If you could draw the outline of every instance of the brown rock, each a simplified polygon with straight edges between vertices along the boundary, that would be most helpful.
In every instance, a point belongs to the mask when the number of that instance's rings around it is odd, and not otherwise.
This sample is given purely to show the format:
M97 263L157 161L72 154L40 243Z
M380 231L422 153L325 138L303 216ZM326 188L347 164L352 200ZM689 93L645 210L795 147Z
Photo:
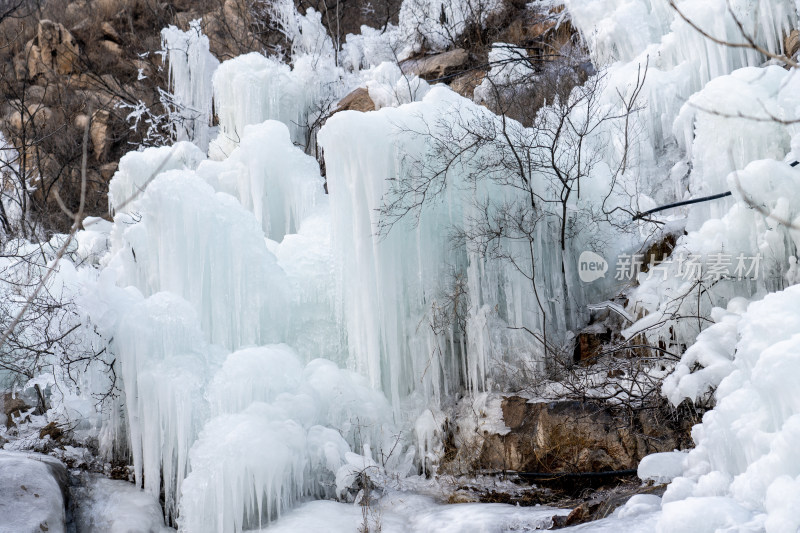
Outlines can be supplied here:
M107 181L111 179L117 170L118 166L118 162L111 162L100 166L99 170L100 174L104 181Z
M459 48L439 54L412 59L402 62L400 66L402 71L407 74L413 74L426 79L443 77L447 71L464 65L469 56L466 50Z
M474 91L477 86L481 84L486 75L486 71L472 70L456 77L452 81L449 86L454 91L468 99L472 99L474 95Z
M2 411L6 416L6 427L10 428L15 426L14 418L19 418L23 412L30 410L31 408L19 395L15 395L10 392L6 392L2 397Z
M111 141L109 138L109 129L110 113L105 110L100 110L93 113L90 128L90 137L92 141L94 154L97 161L102 161L106 159L111 146Z
M101 24L101 30L106 40L112 41L116 43L122 43L121 39L118 33L110 23L106 21Z
M73 120L73 123L75 127L81 130L85 129L89 122L89 117L85 114L77 114Z
M51 422L40 430L39 437L40 439L44 439L46 436L50 436L51 439L55 441L61 439L63 436L63 431L55 422Z
M795 29L790 32L786 37L784 41L784 46L786 55L791 58L795 56L800 50L800 30Z
M45 99L47 95L47 88L37 85L32 85L27 87L25 91L25 95L26 101L38 103L44 103Z
M643 410L638 418L628 428L608 410L594 403L571 401L529 403L524 397L512 396L504 399L502 405L504 423L511 431L506 435L489 435L483 440L477 467L492 470L509 470L525 472L596 472L634 469L643 456L658 451L670 451L680 447L681 443L676 436L677 431L657 422Z
M151 77L153 73L153 69L151 64L149 62L142 59L134 59L132 62L135 68L139 71L139 75L146 77Z
M19 132L25 127L29 132L36 128L42 129L48 124L55 120L55 114L51 108L38 104L27 105L25 110L16 109L4 118L6 122L12 130Z
M602 502L598 500L590 500L579 505L568 515L564 525L569 526L591 521L593 515L597 510L601 506Z
M45 19L38 22L36 43L30 43L30 48L28 56L28 66L29 76L33 77L41 73L54 72L58 74L69 74L76 71L78 66L79 49L76 40L72 35L62 24Z
M99 44L104 50L110 54L119 58L122 55L123 51L121 46L115 42L111 40L102 40Z
M71 0L67 5L65 13L65 18L68 20L86 20L86 15L87 5L84 0Z
M58 119L55 115L54 111L50 108L39 104L33 104L28 106L28 113L27 120L32 121L34 126L38 129L44 128L47 124L51 124Z
M583 329L578 335L576 342L574 354L574 361L586 364L590 364L594 362L597 357L601 352L603 345L611 341L611 331L601 324L593 324Z
M375 110L375 105L369 94L368 90L361 86L350 93L341 100L335 112L350 110L365 112Z

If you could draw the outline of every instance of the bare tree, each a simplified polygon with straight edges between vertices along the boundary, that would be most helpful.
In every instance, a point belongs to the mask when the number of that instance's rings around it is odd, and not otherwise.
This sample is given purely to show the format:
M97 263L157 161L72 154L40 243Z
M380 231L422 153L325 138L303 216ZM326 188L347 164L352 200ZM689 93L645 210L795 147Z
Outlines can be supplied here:
M647 74L645 64L635 85L619 95L620 105L615 108L602 105L599 98L606 84L602 75L596 76L540 110L529 129L503 113L475 112L463 108L447 109L433 122L409 133L425 138L429 148L423 155L406 154L402 172L392 178L380 212L379 232L388 232L401 219L418 220L423 208L435 201L450 187L490 188L493 194L474 194L469 215L462 224L453 228L453 239L481 257L506 263L528 281L542 317L542 334L534 332L547 354L556 352L548 337L548 317L556 314L555 305L573 306L568 280L569 240L580 237L588 241L594 224L621 221L618 211L624 211L629 222L633 211L624 207L605 207L611 192L593 207L585 207L581 200L581 190L593 176L594 168L601 162L615 161L610 170L610 185L615 188L617 179L628 170L629 155L635 142L631 119L640 109L639 96ZM551 294L540 294L543 273L536 271L543 258L537 256L541 243L553 233L557 235L556 241L560 252L561 287L560 304L554 304ZM622 138L620 153L616 158L609 158L606 141L613 132ZM498 103L506 102L500 86L490 85Z

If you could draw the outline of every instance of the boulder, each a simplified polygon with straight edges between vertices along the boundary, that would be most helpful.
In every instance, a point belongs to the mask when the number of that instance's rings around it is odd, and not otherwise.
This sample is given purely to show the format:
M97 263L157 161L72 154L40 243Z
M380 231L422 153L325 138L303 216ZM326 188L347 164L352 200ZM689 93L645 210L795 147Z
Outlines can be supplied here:
M99 169L100 174L104 181L109 181L113 176L116 172L118 168L118 162L111 162L101 165Z
M505 397L501 404L504 423L511 431L505 435L486 435L480 452L478 468L493 470L507 470L523 472L601 472L633 469L644 456L650 453L674 450L684 444L681 431L651 421L653 414L643 410L631 419L616 417L610 410L592 402L565 401L529 403L527 399L517 396Z
M84 114L77 114L73 120L73 125L80 130L84 130L89 123L89 119L88 115Z
M610 329L602 323L596 323L588 326L579 332L576 340L574 354L574 362L585 364L589 364L593 363L601 352L603 346L611 341L612 334Z
M438 54L411 59L405 61L400 64L401 70L406 74L414 74L422 78L430 79L433 78L441 78L447 71L455 69L465 64L468 59L469 55L466 50L460 48Z
M348 110L353 110L362 112L373 111L376 109L374 101L371 98L368 91L364 86L356 89L343 98L339 103L336 110L333 112L338 112Z
M39 438L43 439L49 436L54 441L61 439L63 436L63 430L55 422L51 422L41 429L39 434Z
M78 71L79 48L77 42L73 36L62 24L45 19L38 22L37 36L26 45L26 52L28 76L32 78L40 74L54 73L64 75Z
M66 516L65 507L69 476L65 465L52 457L40 454L13 452L0 450L0 531L18 533L63 533L66 529Z
M110 23L106 21L101 24L101 30L105 39L117 43L121 43L122 41L118 33Z
M472 99L474 96L474 89L481 84L486 75L486 71L476 70L472 70L453 78L449 85L452 90L468 99Z

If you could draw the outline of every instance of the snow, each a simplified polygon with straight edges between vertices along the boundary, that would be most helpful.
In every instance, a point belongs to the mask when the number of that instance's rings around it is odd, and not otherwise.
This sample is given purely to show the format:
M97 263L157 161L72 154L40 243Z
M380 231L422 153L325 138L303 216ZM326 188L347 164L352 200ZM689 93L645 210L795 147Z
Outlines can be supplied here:
M371 503L367 509L357 505L325 501L316 501L303 504L263 531L300 533L324 530L332 533L357 531L365 522L369 528L375 528L387 533L417 533L436 532L459 533L475 532L496 533L511 531L528 531L548 529L552 523L552 516L566 514L566 511L543 506L529 507L520 507L504 504L442 504L429 497L400 492L391 492Z
M136 203L136 216L121 215L113 233L110 265L120 271L119 283L135 286L147 296L166 290L192 303L208 340L231 349L250 344L260 344L277 340L285 326L283 273L274 256L267 248L259 221L232 196L217 192L192 172L175 170L162 173L152 181Z
M318 206L323 203L324 191L318 163L292 144L288 127L279 121L269 120L259 124L244 126L238 146L223 162L203 161L197 170L199 175L212 185L216 191L228 193L236 197L243 206L254 214L261 224L264 235L278 243L288 234L297 233L301 222Z
M70 496L74 498L75 514L74 518L75 528L82 533L129 533L133 532L166 533L176 531L165 526L161 506L156 498L131 484L123 481L108 479L99 475L86 474L82 476L80 486L73 488Z
M36 533L43 531L62 533L66 532L65 495L68 474L63 464L54 458L40 454L13 452L0 450L0 518L0 531L4 533Z
M265 57L257 53L250 53L223 62L214 74L213 84L215 111L219 120L219 135L212 141L209 151L211 159L222 160L229 156L243 135L245 126L260 123L269 119L282 121L289 129L292 142L313 153L313 141L307 137L311 125L322 115L330 111L329 107L345 94L343 84L337 83L344 73L333 64L332 57L306 54L296 58L293 69L277 59Z
M183 141L169 147L148 148L142 152L130 152L122 157L117 171L109 184L109 204L111 213L125 212L127 206L135 200L149 183L159 172L176 169L194 169L205 158L205 154L195 144Z
M656 483L668 483L683 473L683 464L686 456L686 452L679 452L668 452L656 453L646 456L640 461L637 472L638 477L643 481L653 481Z
M800 291L800 287L792 286L782 291L770 294L746 307L731 305L718 322L699 335L697 344L688 350L681 364L686 366L694 359L710 368L718 367L714 373L691 373L683 370L665 384L665 391L674 403L682 401L686 393L699 394L714 385L715 408L704 415L702 423L692 429L696 447L687 455L681 477L675 479L664 495L664 513L658 526L664 531L681 531L690 523L697 523L696 531L710 531L747 522L759 523L767 532L794 531L800 524L795 513L797 484L800 479L800 462L794 442L800 437L800 401L794 378L800 370L798 355L800 316L796 304ZM715 354L714 358L701 360L696 354L704 349Z
M391 442L384 444L382 423L391 410L381 394L369 389L360 377L339 369L330 361L314 360L302 370L295 354L284 345L247 349L229 355L208 390L213 411L221 414L206 423L190 453L191 471L182 485L181 528L190 531L236 531L265 524L275 518L303 497L334 495L324 487L334 484L340 489L340 467L362 456L350 453L351 448L386 450ZM270 450L267 458L263 450Z
M497 0L457 0L453 1L431 0L403 0L399 14L398 30L402 40L406 45L399 55L401 59L421 50L442 51L456 43L459 36L472 24L483 26L491 15L501 11L503 4Z

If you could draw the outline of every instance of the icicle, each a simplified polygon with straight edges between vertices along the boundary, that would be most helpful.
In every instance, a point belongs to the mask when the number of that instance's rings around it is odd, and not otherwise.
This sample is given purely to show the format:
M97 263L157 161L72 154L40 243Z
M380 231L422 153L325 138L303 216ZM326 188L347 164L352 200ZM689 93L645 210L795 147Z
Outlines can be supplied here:
M202 34L200 19L190 22L189 30L184 32L172 25L161 31L162 42L169 65L169 84L172 90L172 103L176 108L172 117L178 141L192 141L205 152L208 148L210 140L210 125L212 117L212 77L220 62L210 53L208 37Z

